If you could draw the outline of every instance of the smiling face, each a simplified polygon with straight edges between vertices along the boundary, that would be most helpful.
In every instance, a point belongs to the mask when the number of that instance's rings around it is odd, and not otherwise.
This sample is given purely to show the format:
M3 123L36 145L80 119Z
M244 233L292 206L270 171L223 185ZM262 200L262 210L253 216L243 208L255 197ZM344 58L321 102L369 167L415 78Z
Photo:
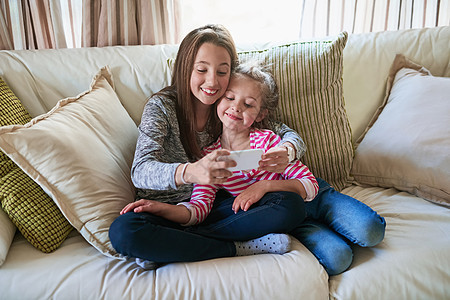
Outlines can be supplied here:
M228 52L225 48L209 43L204 43L199 49L196 56L190 82L191 93L202 103L206 105L212 105L223 95L229 83L231 66L231 58Z
M217 107L217 113L219 118L223 124L223 129L233 130L238 132L249 129L255 121L258 122L262 120L266 114L264 107L262 110L262 97L260 84L255 80L240 74L235 74L231 79L227 90Z

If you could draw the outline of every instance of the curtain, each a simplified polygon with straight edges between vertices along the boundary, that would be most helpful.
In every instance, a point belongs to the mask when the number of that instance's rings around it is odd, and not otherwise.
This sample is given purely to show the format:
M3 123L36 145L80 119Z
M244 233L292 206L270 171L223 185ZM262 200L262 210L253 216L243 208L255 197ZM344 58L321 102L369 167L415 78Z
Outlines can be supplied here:
M200 11L209 15L201 1L169 0L0 0L0 49L30 49L124 45L178 43L180 32L184 32L178 21L180 15L179 11L189 9L194 12ZM440 26L450 26L450 0L297 0L300 7L298 15L300 27L299 38L305 38L336 34L344 30L350 33L354 33ZM237 19L235 23L243 23L237 28L248 27L248 19ZM233 16L236 8L232 6L229 11L222 11L221 14ZM183 14L185 18L203 19L204 15L187 16ZM275 21L280 23L279 19L273 20L261 20L261 22ZM284 2L279 2L281 7Z
M66 48L67 46L62 24L61 6L59 1L45 0L10 0L8 1L1 1L0 10L0 45L1 49L37 49L60 48Z
M350 33L357 33L427 27L442 26L446 26L450 25L450 0L352 0L302 0L300 24L300 37L304 38L316 36L333 35L345 30Z
M178 32L176 20L176 6L173 0L83 0L82 44L83 47L122 45L133 45L175 43L175 38Z
M63 48L126 45L175 43L178 32L178 26L176 20L177 10L175 0L0 0L0 49L32 49Z
M12 31L11 21L9 11L9 2L3 0L0 4L0 50L11 49L13 49Z

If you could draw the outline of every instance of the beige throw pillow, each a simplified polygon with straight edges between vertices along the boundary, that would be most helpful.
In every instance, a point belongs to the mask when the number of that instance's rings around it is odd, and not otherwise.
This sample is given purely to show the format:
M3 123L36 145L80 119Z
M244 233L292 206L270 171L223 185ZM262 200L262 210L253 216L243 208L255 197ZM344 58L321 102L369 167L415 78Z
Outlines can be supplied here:
M450 78L432 76L427 69L409 60L402 55L397 55L393 64L388 78L386 98L375 114L364 134L358 141L353 167L351 172L358 183L389 188L393 187L408 192L437 203L450 206Z
M76 97L60 100L50 112L35 118L25 125L13 125L0 128L0 148L22 169L51 196L69 222L76 228L87 241L105 255L121 257L112 247L108 235L109 227L124 206L134 200L135 191L130 176L130 171L138 132L135 124L121 104L113 88L113 82L109 69L104 67L94 78L89 90Z

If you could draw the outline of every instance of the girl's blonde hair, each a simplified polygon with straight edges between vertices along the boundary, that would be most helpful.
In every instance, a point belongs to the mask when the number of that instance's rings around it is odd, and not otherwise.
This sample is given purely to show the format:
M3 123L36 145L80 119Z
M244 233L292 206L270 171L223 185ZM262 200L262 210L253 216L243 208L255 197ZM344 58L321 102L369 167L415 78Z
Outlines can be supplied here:
M273 75L268 65L263 65L256 61L247 61L249 62L242 63L237 66L232 76L241 75L245 76L256 81L259 85L261 89L262 102L261 107L261 111L267 110L266 116L260 122L256 122L251 126L262 129L269 127L269 123L271 119L271 115L274 113L278 106L279 98L279 92L277 84Z

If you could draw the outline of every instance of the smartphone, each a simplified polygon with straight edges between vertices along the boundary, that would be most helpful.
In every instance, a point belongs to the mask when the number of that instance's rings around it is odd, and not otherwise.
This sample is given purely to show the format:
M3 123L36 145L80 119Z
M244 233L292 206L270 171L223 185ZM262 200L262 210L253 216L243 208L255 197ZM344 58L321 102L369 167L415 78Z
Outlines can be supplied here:
M227 169L231 171L236 171L256 169L259 167L259 162L264 151L263 149L249 149L247 150L231 151L229 156L222 156L217 159L220 161L233 160L238 164L234 167L229 168Z

